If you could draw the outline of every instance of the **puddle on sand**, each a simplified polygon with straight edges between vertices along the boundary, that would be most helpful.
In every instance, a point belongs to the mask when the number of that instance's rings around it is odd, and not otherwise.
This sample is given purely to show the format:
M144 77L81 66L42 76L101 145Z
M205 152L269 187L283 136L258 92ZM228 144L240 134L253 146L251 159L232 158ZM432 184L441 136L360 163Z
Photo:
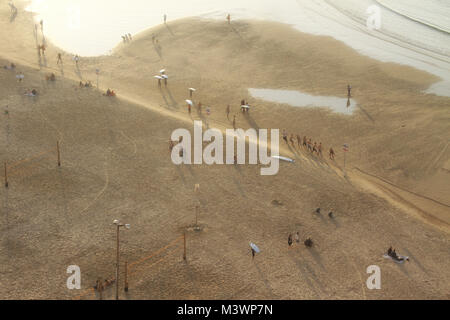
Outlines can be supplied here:
M298 91L292 90L262 89L250 88L249 91L252 97L272 102L288 104L295 107L315 107L328 108L335 112L348 115L352 114L356 107L356 101L353 99L342 98L330 96L316 96L302 93Z

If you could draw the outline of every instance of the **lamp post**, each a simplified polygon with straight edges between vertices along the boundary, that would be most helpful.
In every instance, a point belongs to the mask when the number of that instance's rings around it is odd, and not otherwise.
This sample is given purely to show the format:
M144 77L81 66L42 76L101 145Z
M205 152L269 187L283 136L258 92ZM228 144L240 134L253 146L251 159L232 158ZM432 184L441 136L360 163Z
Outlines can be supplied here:
M116 300L120 299L119 298L119 253L119 235L120 227L125 227L126 229L130 229L130 225L121 223L119 220L114 220L113 223L114 224L116 225L117 231L117 238L116 236L117 244L117 248L116 267Z

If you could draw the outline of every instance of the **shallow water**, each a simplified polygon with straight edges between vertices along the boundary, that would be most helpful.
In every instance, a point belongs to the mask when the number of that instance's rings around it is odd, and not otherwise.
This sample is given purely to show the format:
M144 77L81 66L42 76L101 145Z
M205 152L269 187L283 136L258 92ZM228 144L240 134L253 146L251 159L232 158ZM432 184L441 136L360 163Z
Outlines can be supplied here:
M347 44L361 53L382 61L399 63L409 65L436 75L444 80L431 86L427 92L450 96L450 34L444 30L450 30L450 1L436 0L281 0L193 0L189 1L171 0L158 1L152 0L129 0L125 1L97 0L32 0L29 10L37 12L44 21L44 32L54 43L69 52L87 56L106 54L121 41L121 36L126 33L135 34L145 29L162 23L164 13L168 18L168 23L177 19L192 16L219 19L225 22L226 13L231 13L232 19L260 19L285 23L303 32L315 34L329 35ZM379 6L381 15L381 28L377 30L369 30L365 24L368 17L367 9L373 5ZM430 23L437 28L429 27Z
M357 105L355 100L330 96L316 96L303 93L298 91L292 90L262 89L250 88L249 91L252 97L272 102L288 104L295 107L307 107L309 108L314 107L329 108L334 112L349 115L353 113Z

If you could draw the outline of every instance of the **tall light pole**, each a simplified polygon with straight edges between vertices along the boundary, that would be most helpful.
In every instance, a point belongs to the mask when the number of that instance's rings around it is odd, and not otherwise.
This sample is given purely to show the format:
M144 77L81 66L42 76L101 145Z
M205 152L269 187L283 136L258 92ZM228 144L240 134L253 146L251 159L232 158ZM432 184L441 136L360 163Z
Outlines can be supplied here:
M123 226L127 229L131 228L130 227L130 225L121 223L119 220L114 220L113 223L114 224L116 225L117 231L117 238L116 236L117 242L117 249L116 268L116 300L120 299L119 298L119 254L119 233L120 227L124 227Z

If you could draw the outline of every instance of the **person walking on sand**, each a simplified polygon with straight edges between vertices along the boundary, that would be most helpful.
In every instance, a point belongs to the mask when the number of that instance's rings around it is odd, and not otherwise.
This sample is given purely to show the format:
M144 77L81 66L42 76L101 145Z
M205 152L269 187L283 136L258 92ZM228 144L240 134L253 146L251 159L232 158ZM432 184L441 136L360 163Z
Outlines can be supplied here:
M322 144L320 141L318 148L318 155L321 157L323 157L322 150Z
M252 247L251 249L252 259L254 259L255 255L255 251Z
M305 135L303 138L303 147L305 147L306 149L307 145L307 139Z
M231 110L229 109L231 109L230 106L231 105L227 105L226 112L228 121L229 119L229 115Z
M288 239L288 243L289 247L291 247L293 243L292 236L292 234L289 234Z
M307 146L309 151L312 152L312 144L311 137L307 142Z
M283 129L282 135L283 139L286 143L287 145L288 143L287 134L285 129Z
M335 153L332 147L330 147L329 152L329 157L332 161L333 159L334 161Z
M294 138L294 134L292 132L290 136L290 141L293 147L295 146Z
M301 146L301 141L302 143L301 138L301 137L298 133L296 136L297 138L297 142L299 149Z
M78 68L79 56L77 55L75 55L74 60L77 68Z
M188 111L190 115L191 112L191 104L188 104Z
M352 88L349 83L347 87L348 93L348 98L352 97L351 96L351 90Z
M228 22L229 25L230 23L231 17L229 13L226 18Z
M295 239L296 243L299 243L300 239L299 232L297 231L295 235Z
M313 149L312 153L315 154L313 153L318 153L317 146L317 144L318 143L314 142Z
M57 65L61 64L59 63L63 64L62 57L61 53L58 53L57 56Z

